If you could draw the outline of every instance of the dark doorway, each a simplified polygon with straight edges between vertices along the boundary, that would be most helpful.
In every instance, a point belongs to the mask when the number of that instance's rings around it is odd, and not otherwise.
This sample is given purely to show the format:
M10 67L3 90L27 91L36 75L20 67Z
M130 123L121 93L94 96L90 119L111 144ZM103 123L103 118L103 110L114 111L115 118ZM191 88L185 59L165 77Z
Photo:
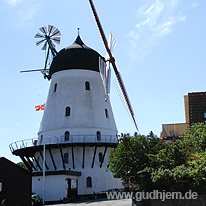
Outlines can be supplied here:
M67 180L67 198L71 198L71 179L69 177Z
M71 179L70 178L66 179L67 181L67 198L72 199L76 199L78 194L77 189L78 191L78 181L75 179Z

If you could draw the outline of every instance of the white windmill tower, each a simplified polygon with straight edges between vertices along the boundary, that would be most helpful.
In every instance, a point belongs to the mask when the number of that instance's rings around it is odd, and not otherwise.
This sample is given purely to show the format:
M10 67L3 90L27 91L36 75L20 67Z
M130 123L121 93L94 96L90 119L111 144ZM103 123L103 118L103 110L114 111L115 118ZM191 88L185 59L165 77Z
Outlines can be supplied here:
M117 130L109 98L110 71L109 64L112 63L118 81L130 113L136 125L133 112L121 78L115 64L114 59L111 53L112 38L111 37L108 45L103 31L92 2L90 1L98 25L107 50L108 55L106 59L102 57L99 53L85 45L78 34L76 39L73 44L57 52L52 41L59 43L59 39L60 31L54 27L49 26L47 31L45 26L40 29L44 35L39 33L34 37L43 38L36 45L45 42L42 48L44 50L48 47L46 60L44 69L34 71L41 71L51 82L42 120L38 134L39 138L12 143L10 146L12 153L21 157L22 161L32 170L32 190L38 193L44 201L52 201L61 200L74 197L81 195L100 194L106 191L117 188L122 188L121 180L114 178L111 172L105 172L108 164L110 150L116 147L117 143ZM51 62L49 56L52 56Z
M61 50L54 58L51 64L48 77L51 81L50 87L41 124L38 135L38 144L45 144L46 152L46 166L45 191L45 200L55 200L66 196L70 197L73 195L86 195L96 193L100 193L109 189L118 188L122 187L120 180L115 179L110 172L105 171L107 167L109 151L116 146L117 140L117 130L109 100L105 101L105 89L104 85L106 70L105 59L92 49L86 46L78 35L76 39L72 45ZM38 189L41 184L39 180L42 174L38 171L33 173L36 177L33 177L33 190L41 194ZM58 188L59 195L57 192L53 195L46 191L49 188ZM55 178L48 181L47 175L48 171ZM37 152L34 157L41 160L41 156L41 155ZM65 184L69 185L69 191L65 192ZM62 182L62 175L64 177ZM39 164L42 165L40 160Z

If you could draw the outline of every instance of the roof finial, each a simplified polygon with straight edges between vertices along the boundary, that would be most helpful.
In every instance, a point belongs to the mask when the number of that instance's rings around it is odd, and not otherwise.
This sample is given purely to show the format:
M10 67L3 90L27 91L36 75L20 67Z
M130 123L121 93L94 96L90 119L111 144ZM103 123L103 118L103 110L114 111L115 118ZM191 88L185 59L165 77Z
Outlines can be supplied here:
M79 32L80 28L76 28L78 29L78 35L79 37Z

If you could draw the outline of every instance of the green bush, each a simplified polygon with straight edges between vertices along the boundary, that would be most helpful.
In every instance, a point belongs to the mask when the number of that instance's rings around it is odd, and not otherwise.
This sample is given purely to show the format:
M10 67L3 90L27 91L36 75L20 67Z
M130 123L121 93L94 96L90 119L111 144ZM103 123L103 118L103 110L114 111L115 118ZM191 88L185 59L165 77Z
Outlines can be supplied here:
M111 152L108 170L112 171L115 177L120 178L127 182L129 181L137 185L140 191L152 191L156 189L161 190L169 191L186 192L191 190L200 194L206 194L206 124L202 123L197 123L190 126L184 136L186 137L181 141L170 143L163 143L160 139L143 136L133 137L126 136L120 140L116 149Z

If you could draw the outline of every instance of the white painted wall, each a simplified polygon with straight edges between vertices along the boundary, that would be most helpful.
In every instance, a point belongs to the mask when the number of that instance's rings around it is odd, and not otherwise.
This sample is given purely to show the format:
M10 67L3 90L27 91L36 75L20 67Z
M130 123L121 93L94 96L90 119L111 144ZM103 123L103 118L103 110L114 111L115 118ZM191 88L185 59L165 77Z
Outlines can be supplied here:
M67 184L66 179L68 178L77 180L76 179L78 178L73 176L67 175L51 175L45 177L45 201L54 201L63 200L64 196L65 198L67 193L66 182ZM35 176L33 177L32 178L32 192L36 192L43 200L43 180L42 176Z
M64 132L68 130L71 135L94 135L95 137L97 131L100 131L102 135L117 135L117 130L110 102L105 100L105 94L102 80L99 72L87 70L73 69L75 70L69 70L57 72L52 75L52 79L42 121L40 126L39 133L39 138L41 135L48 136L59 136L64 135ZM65 109L68 105L71 109L71 113L69 117L65 117ZM90 90L85 90L85 83L86 81L90 82ZM109 110L108 111L108 118L106 118L105 109ZM57 84L57 89L54 93L54 85Z
M63 155L64 153L68 153L69 155L69 163L65 164L66 170L76 171L81 172L81 176L79 177L78 178L78 194L80 195L87 194L100 193L107 190L117 188L123 188L123 186L121 180L119 179L114 178L112 173L110 172L106 172L106 169L108 164L109 156L111 148L107 148L107 149L102 167L101 169L100 167L99 156L100 151L103 155L105 147L97 147L97 149L95 159L94 166L95 167L91 168L92 164L95 147L91 147L87 146L85 149L85 157L84 168L82 168L83 156L83 147L77 146L79 147L74 147L74 155L75 169L73 169L72 154L71 147L62 148ZM54 157L57 168L57 170L63 170L63 168L60 151L59 149L51 149L52 153ZM49 154L47 150L46 153L46 161L48 165L49 169L49 171L54 171L54 168ZM92 188L87 188L86 183L86 179L89 175L92 179L92 183L93 182ZM39 162L42 168L43 162L40 156L40 160ZM36 189L36 181L33 181L33 184ZM57 178L58 180L58 176L53 176L53 178ZM62 182L60 187L63 187ZM39 155L38 153L37 156ZM37 177L32 177L35 178Z

